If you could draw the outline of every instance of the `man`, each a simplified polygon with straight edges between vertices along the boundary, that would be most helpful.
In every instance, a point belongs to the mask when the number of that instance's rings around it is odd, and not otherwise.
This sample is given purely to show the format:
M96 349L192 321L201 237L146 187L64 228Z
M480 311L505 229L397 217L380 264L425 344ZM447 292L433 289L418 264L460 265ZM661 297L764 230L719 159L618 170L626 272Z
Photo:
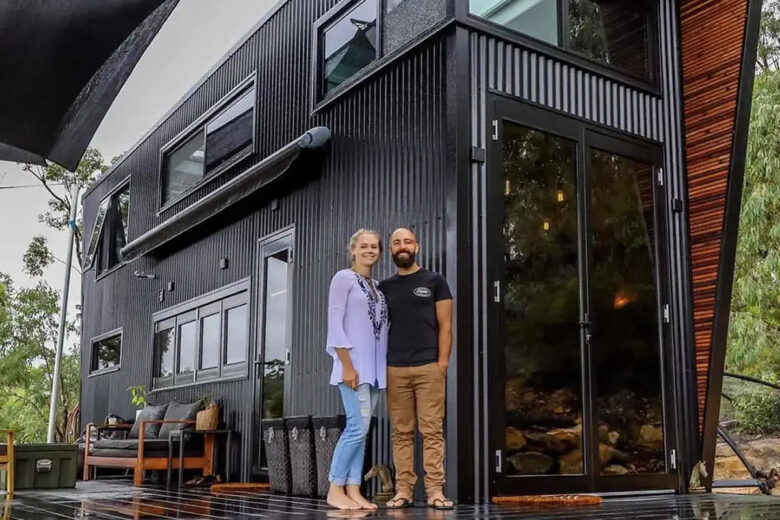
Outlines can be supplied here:
M452 341L452 297L446 281L441 275L422 268L415 262L420 247L413 232L401 227L391 235L391 253L398 273L380 283L379 287L385 295L389 306L390 324L387 359L387 402L392 425L393 454L396 471L396 496L386 504L390 508L400 508L412 506L413 490L417 478L414 471L414 432L417 427L422 435L426 493L428 505L437 509L453 509L453 502L444 496L444 447L443 430L446 378Z

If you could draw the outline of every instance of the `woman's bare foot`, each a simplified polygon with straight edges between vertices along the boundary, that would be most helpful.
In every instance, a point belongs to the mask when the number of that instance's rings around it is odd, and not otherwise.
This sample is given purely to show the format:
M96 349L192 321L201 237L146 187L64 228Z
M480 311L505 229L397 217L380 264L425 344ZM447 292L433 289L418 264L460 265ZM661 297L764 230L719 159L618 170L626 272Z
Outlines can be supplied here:
M356 510L360 508L358 504L357 504L345 494L345 490L343 486L338 486L331 484L328 493L326 501L328 505L341 510Z
M353 501L360 509L375 510L379 507L377 505L370 502L361 495L360 490L360 486L356 485L346 485L346 493L347 497Z

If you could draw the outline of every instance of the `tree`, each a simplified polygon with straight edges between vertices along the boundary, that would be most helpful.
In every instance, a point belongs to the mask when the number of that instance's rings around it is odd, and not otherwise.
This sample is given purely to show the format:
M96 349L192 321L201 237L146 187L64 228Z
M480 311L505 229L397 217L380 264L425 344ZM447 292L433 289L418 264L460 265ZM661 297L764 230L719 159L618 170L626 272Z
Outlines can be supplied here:
M46 439L50 398L52 385L59 312L59 293L41 281L35 287L17 289L7 275L0 274L0 394L3 398L0 402L0 424L17 430L20 440L26 442L40 442ZM74 440L68 437L67 425L69 412L79 403L79 352L74 346L63 354L59 384L62 393L57 404L55 440L62 442ZM75 332L75 322L69 322L66 327L69 332Z
M780 193L780 133L776 131L780 126L780 70L767 70L756 77L754 89L743 193L731 310L731 319L726 363L728 370L780 383Z
M777 70L780 63L780 0L764 0L762 11L761 25L757 57L756 71L760 74L766 72Z
M81 192L91 185L99 175L107 171L110 166L104 162L102 154L94 148L88 148L84 154L75 172L71 172L56 164L50 163L45 167L36 165L26 164L22 166L24 170L34 177L48 192L50 197L47 202L48 210L39 215L39 221L56 230L67 230L73 203L71 199L71 189L74 184L78 185ZM24 259L26 272L32 276L40 275L55 259L48 248L46 238L37 235L31 242ZM78 265L82 260L83 224L82 219L78 216L75 231L75 251ZM112 163L119 159L114 157Z

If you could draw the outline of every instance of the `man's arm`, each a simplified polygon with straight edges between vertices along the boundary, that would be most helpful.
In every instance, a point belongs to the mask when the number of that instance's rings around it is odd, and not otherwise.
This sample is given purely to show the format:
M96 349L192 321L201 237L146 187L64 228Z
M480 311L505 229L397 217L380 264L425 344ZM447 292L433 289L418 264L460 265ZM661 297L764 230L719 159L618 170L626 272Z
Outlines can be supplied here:
M435 302L438 327L438 363L443 372L446 373L448 367L452 343L452 299L446 299Z

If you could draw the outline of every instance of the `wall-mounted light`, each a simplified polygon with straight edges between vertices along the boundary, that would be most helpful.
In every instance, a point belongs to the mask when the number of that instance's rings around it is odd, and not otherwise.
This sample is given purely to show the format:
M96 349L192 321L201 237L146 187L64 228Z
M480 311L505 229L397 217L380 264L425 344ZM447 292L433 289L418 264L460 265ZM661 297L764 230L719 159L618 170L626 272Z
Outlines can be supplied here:
M138 278L151 279L155 279L157 275L153 274L148 274L137 270L133 272L134 276Z
M546 232L550 230L551 228L551 224L550 220L545 219L543 222L542 229Z
M509 196L511 193L511 185L510 180L507 179L505 182L505 196Z
M556 194L556 198L557 202L561 203L565 201L565 194L563 190L562 189L558 189Z

